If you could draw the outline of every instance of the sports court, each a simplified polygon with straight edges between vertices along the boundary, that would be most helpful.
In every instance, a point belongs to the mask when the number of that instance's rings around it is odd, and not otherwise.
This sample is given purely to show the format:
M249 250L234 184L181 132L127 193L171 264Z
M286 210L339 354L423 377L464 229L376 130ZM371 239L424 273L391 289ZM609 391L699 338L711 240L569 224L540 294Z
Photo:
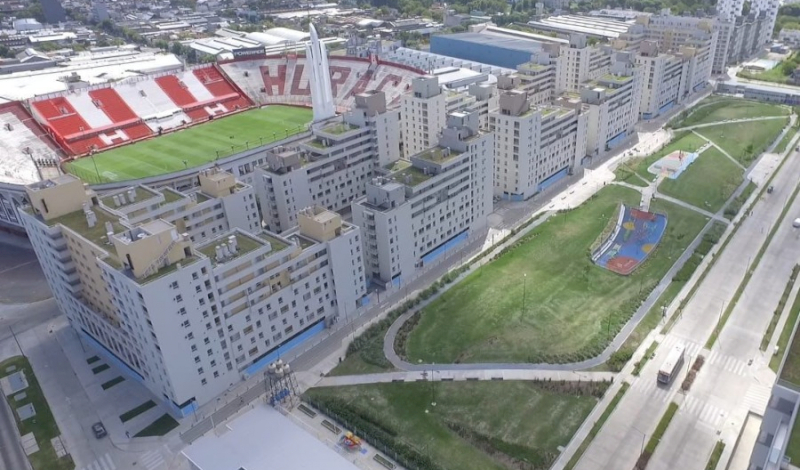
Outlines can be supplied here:
M600 266L621 275L629 275L640 265L644 262L660 241L665 232L667 224L667 219L666 215L642 211L622 205L618 221L610 236L593 255L593 261Z
M688 152L681 150L677 150L661 158L652 164L648 169L649 173L659 176L663 176L670 179L677 179L688 166L695 161L699 154L698 152Z

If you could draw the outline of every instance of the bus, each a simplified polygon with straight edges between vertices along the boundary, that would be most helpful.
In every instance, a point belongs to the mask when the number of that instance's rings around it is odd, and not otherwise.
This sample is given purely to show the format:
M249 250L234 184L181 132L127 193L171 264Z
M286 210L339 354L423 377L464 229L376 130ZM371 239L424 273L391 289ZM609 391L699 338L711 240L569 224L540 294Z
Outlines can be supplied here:
M684 355L685 349L683 345L675 345L669 352L666 359L662 365L658 372L657 381L662 384L668 385L677 374L684 360Z

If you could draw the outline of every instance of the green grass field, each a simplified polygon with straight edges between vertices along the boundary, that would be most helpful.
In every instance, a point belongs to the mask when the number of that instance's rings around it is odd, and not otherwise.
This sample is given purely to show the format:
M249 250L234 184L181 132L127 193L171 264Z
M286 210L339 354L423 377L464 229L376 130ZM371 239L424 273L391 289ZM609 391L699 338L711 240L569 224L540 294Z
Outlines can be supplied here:
M285 138L289 135L302 131L311 120L312 110L307 108L273 105L264 108L251 110L211 121L182 130L103 152L91 157L85 157L67 164L67 170L85 181L93 183L120 181L149 177L194 167L255 147Z
M14 415L20 435L33 433L39 446L39 451L32 453L28 458L34 470L72 470L76 467L70 455L58 458L50 440L60 435L60 431L42 390L28 360L20 355L0 362L0 372L4 376L14 372L6 372L7 367L16 366L16 370L23 370L29 386L24 390L26 396L18 401L11 396L6 397L12 410L27 404L32 404L36 412L34 417L21 421L15 412ZM10 433L16 433L13 429Z
M612 217L616 217L620 202L637 207L641 197L636 191L618 186L610 186L601 190L592 200L573 210L550 219L504 255L474 273L450 289L424 309L406 344L406 355L411 362L442 363L465 362L569 362L598 355L619 329L706 223L706 218L697 213L660 200L654 201L650 210L666 213L670 220L665 235L655 253L629 277L619 276L593 264L589 256L589 248Z
M329 388L315 388L306 392L306 397L329 412L346 412L352 416L358 416L383 429L396 441L430 458L439 468L449 470L501 470L509 468L548 468L558 454L558 446L565 446L597 402L596 396L578 393L570 382L565 385L516 381L487 381L483 382L435 382L435 407L431 406L434 392L430 382L382 384ZM370 433L366 427L358 427L361 438ZM595 391L605 391L608 384L595 384Z
M654 163L664 156L679 150L693 152L703 146L706 141L690 131L677 132L672 140L662 149L646 157L632 159L619 166L615 171L616 179L622 181L639 186L647 186L642 180L642 178L648 181L654 181L658 176L649 172L648 168Z
M659 185L659 191L663 193L714 213L720 209L743 180L744 171L715 147L709 147L676 179L665 178Z
M689 114L676 122L672 123L673 127L678 128L735 119L740 119L773 116L785 116L790 113L790 109L774 105L736 98L725 97L711 100L705 99L692 108Z
M755 123L751 122L724 124L697 129L698 133L715 143L743 165L747 166L763 153L778 136L783 128L787 125L789 118L761 121Z

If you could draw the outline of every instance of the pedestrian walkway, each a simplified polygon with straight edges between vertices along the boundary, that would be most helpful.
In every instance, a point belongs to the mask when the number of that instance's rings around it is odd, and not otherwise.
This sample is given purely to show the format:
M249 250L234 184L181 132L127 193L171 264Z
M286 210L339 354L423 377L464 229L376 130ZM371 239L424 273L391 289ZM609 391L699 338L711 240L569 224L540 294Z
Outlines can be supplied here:
M693 125L674 129L676 131L683 131L728 124L743 123L747 122L760 121L781 119L785 119L787 116L783 115L781 116L770 116L750 118L746 118L727 120L713 122Z
M315 385L319 387L342 386L364 384L398 382L411 382L428 380L441 381L503 380L526 381L557 380L572 381L612 381L617 374L609 372L555 371L508 369L480 370L473 371L467 370L437 370L434 365L429 371L406 371L360 375L325 377Z

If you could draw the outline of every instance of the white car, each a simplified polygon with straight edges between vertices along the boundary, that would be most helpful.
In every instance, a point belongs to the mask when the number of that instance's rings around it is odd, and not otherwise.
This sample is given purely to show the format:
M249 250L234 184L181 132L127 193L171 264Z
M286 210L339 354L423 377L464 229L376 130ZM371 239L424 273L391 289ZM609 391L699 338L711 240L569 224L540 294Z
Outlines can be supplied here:
M795 228L800 228L800 218L797 218L793 221L792 226Z

